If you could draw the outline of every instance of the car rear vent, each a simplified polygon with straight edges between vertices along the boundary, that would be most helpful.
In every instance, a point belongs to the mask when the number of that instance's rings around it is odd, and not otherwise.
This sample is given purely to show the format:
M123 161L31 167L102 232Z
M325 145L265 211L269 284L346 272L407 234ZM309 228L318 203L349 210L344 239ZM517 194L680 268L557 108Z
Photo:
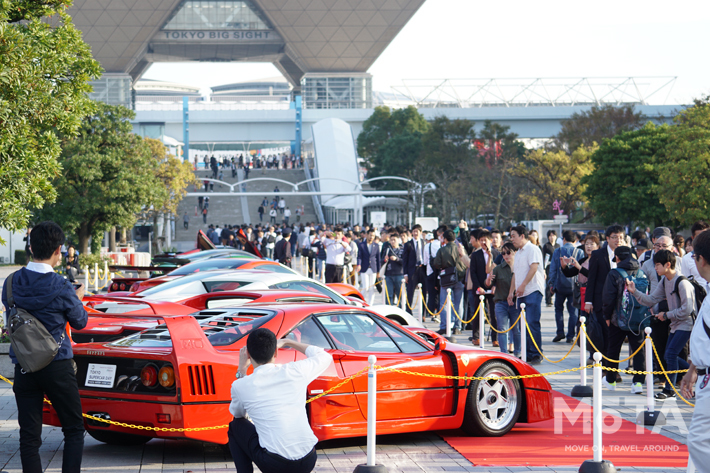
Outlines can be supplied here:
M188 365L188 371L190 386L190 391L192 395L215 395L215 386L212 365Z
M216 316L224 314L227 311L221 310L222 311L210 310L203 310L196 313L198 314L193 314L194 317L198 319Z
M170 340L169 331L165 330L165 326L160 326L153 329L149 329L144 331L140 334L140 339L147 340L147 339L164 340Z

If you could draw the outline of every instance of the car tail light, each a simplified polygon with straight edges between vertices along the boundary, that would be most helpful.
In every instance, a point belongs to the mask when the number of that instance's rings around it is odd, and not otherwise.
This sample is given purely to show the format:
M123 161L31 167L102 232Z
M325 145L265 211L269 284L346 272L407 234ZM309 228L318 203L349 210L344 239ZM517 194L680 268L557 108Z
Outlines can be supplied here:
M132 284L129 290L131 292L135 292L139 290L140 286L141 285L137 282Z
M111 286L111 290L113 291L117 291L119 286L117 283L113 283Z
M121 283L120 286L119 285L121 291L125 291L126 287L124 283Z
M147 387L152 387L156 385L158 376L158 371L155 365L149 364L142 369L141 374L141 380L143 385Z
M162 387L166 388L170 388L174 385L175 381L175 377L173 368L169 365L164 365L160 370L158 374L158 381Z

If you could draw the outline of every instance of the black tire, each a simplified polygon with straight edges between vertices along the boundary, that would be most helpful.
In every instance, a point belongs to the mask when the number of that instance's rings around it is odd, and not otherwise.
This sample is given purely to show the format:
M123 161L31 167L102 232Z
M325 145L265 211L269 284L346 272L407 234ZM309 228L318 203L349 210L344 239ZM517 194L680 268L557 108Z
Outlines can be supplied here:
M92 429L88 429L87 431L89 435L98 441L112 445L130 446L141 445L146 443L153 438L151 437L143 436L110 431Z
M518 420L521 411L523 400L523 394L519 379L506 379L502 380L474 381L469 385L462 428L468 435L475 436L498 437L504 435L511 430ZM497 376L512 376L517 375L510 366L500 361L490 361L481 366L474 376L480 377Z

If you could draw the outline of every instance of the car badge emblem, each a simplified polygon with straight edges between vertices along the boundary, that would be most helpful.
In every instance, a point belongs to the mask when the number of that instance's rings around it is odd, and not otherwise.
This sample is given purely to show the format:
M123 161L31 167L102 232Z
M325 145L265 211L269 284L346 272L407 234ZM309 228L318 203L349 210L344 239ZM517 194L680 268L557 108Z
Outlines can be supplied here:
M464 366L468 366L469 362L469 356L468 354L464 354L462 355L461 356L461 360L464 365Z

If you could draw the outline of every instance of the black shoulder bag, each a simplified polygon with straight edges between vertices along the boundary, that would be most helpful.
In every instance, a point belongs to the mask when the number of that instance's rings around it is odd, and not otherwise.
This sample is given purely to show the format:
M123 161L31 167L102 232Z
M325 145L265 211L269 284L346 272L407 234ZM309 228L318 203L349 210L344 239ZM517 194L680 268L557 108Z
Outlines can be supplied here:
M11 345L17 359L24 372L29 373L39 371L51 363L57 354L65 336L65 332L63 332L58 343L40 321L26 310L16 306L12 293L12 282L15 272L7 278L7 298L10 309L8 316Z

